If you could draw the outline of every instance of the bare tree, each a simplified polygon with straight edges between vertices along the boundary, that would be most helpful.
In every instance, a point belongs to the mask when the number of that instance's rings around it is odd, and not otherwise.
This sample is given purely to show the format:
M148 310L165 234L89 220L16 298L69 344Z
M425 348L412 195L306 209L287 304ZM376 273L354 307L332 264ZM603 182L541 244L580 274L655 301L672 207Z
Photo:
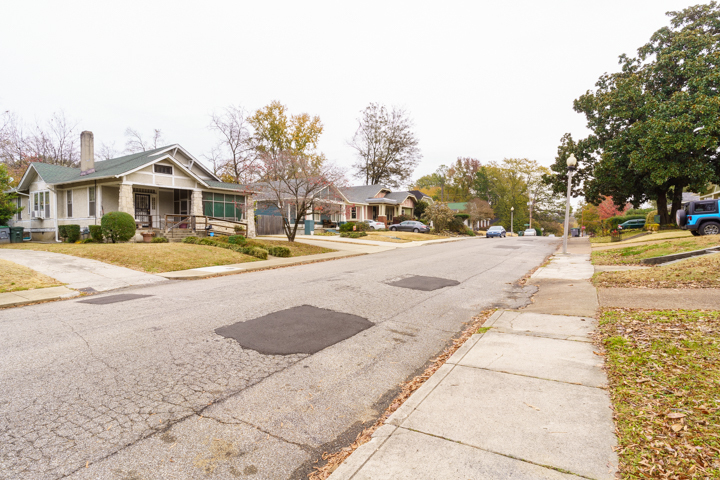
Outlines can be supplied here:
M344 172L334 165L324 162L318 166L315 156L301 155L288 151L283 151L275 154L263 153L260 157L259 166L263 181L253 186L259 192L257 200L274 206L281 214L285 233L289 241L294 241L299 224L308 211L316 213L331 214L341 212L343 207L338 187L344 179Z
M103 143L98 151L95 155L95 160L107 160L118 157L119 153L115 146L115 142L111 142L110 144Z
M474 198L469 201L467 205L467 211L471 225L473 230L476 230L476 225L483 220L492 220L494 217L494 213L490 204L486 201L478 198Z
M216 174L231 177L235 183L249 183L257 179L259 171L259 159L256 139L255 141L247 112L242 107L230 105L221 113L213 113L208 129L219 133L220 139L217 144L205 158L212 162Z
M49 163L62 166L73 167L78 165L80 159L79 136L77 129L77 123L68 119L64 113L60 111L53 114L49 121L44 125L38 122L30 129L26 129L22 121L15 115L6 111L3 116L0 144L0 156L3 162L11 168L20 165L25 165L31 161Z
M408 183L422 156L418 147L418 141L412 129L413 123L403 109L394 108L390 112L383 106L372 102L363 112L358 121L359 125L352 139L348 144L356 151L357 161L353 166L356 171L355 176L369 184L384 184L397 188L402 184Z
M125 148L125 152L129 154L152 150L161 147L164 141L161 130L159 129L154 129L151 139L145 139L138 131L128 127L125 132L126 141Z

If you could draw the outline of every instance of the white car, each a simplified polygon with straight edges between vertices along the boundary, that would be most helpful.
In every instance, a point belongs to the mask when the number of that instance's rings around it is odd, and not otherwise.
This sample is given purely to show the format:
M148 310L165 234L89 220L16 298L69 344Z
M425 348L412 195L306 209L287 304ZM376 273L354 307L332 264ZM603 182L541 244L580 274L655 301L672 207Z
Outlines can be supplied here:
M364 220L361 222L368 223L370 227L370 229L375 230L385 229L386 227L384 223L378 222L373 220L367 219L368 220Z
M526 229L524 232L524 236L537 236L537 233L535 229Z

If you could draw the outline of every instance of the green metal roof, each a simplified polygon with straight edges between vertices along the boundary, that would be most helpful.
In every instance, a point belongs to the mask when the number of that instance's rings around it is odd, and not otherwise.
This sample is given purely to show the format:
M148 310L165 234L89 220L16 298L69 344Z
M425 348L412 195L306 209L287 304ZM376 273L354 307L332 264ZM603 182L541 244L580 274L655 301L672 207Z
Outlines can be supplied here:
M459 203L448 203L448 207L452 210L460 211L468 209L467 208L467 203L469 202L461 202Z
M83 181L119 175L135 169L155 160L152 156L161 151L170 148L170 146L163 147L107 160L95 162L95 172L85 175L80 176L81 170L77 168L65 167L49 164L36 162L30 163L36 170L38 174L46 183L51 184L69 183L75 181Z

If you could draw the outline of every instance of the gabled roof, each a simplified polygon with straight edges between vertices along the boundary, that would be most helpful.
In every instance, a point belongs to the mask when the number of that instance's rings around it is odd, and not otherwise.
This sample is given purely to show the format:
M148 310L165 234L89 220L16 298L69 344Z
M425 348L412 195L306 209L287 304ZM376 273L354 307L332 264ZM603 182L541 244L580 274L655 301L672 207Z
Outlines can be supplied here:
M363 186L345 187L340 189L343 195L352 203L361 203L365 204L368 203L368 199L374 198L380 191L384 190L391 191L390 189L383 185L361 185Z
M414 196L415 196L418 201L424 198L426 198L432 200L432 197L419 190L410 190L409 193L410 193Z
M392 192L386 195L385 198L396 200L399 204L403 202L409 197L413 198L417 201L416 197L410 192L408 191L400 191L398 192Z
M458 203L449 203L447 204L448 208L455 211L459 211L466 210L468 202L462 202Z
M177 165L189 175L196 178L200 183L205 184L212 188L234 190L243 192L248 190L247 186L218 181L217 177L180 146L176 144L106 160L94 162L94 172L83 176L79 168L66 167L44 163L36 162L31 163L20 183L19 188L23 187L24 183L31 168L39 175L42 180L48 184L65 184L75 182L122 176L128 174L145 166L163 159L174 160ZM186 167L173 158L175 150L180 150L197 165L215 179L207 180L199 178Z

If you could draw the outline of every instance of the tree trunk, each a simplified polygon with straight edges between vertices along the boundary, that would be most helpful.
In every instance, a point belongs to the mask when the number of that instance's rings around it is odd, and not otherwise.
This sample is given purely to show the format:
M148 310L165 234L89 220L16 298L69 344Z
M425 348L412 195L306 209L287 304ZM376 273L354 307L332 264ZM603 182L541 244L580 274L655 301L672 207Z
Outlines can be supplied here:
M675 185L674 189L672 202L670 216L670 223L675 223L676 215L677 211L681 208L682 204L682 193L684 187L680 181Z
M660 217L660 224L665 225L669 223L669 218L667 206L667 191L660 191L657 196L657 202L658 214Z

